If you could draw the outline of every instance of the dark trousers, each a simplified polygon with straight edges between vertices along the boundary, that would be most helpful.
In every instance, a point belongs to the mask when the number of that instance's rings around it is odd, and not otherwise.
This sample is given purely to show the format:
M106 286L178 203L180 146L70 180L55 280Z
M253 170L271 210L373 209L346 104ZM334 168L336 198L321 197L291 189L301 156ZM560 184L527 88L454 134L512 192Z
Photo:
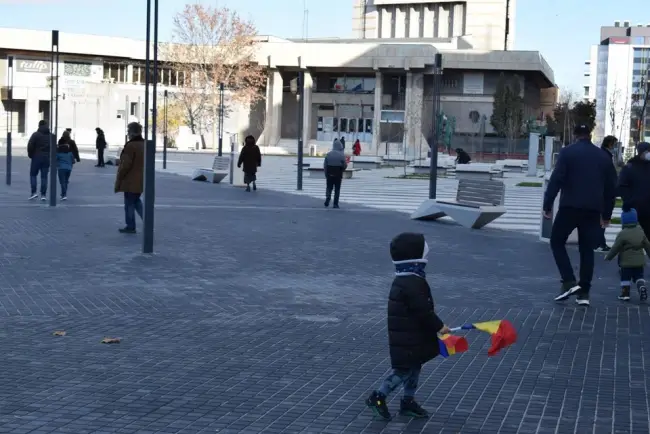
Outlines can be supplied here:
M553 223L550 244L554 258L563 282L576 282L572 266L566 247L566 243L571 233L576 229L578 230L578 242L580 258L580 279L578 283L582 289L582 293L589 293L594 269L594 250L597 246L601 238L600 212L571 208L560 208Z
M326 201L329 205L330 199L331 201L332 190L334 190L334 197L333 204L338 206L342 180L342 176L326 176Z
M40 192L43 196L47 193L48 181L48 176L50 167L50 163L49 156L41 154L35 156L31 159L30 168L30 177L31 193L36 195L37 187L37 177L40 172L41 183L40 188Z
M606 236L605 238L606 228L601 228L601 235L599 245L598 247L605 248L603 247L607 247Z
M71 170L63 169L58 169L58 177L61 188L61 194L62 198L67 196L67 192Z
M139 215L142 220L143 216L143 205L141 199L141 193L136 193L124 192L124 200L125 218L126 228L131 229L136 229L135 212Z
M639 213L638 216L638 222L641 227L643 230L646 236L646 238L650 239L650 215L643 213Z
M102 167L106 166L105 165L104 158L104 148L98 148L97 151L97 157L98 159L97 166Z

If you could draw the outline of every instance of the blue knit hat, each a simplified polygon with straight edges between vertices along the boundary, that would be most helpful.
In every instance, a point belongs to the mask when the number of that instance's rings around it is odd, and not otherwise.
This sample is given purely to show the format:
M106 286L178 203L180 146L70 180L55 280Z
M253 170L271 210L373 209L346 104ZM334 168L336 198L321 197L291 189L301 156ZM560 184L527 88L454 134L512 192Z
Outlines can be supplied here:
M638 219L636 210L633 208L630 209L622 212L621 215L621 224L624 225L631 225L636 224L638 223Z

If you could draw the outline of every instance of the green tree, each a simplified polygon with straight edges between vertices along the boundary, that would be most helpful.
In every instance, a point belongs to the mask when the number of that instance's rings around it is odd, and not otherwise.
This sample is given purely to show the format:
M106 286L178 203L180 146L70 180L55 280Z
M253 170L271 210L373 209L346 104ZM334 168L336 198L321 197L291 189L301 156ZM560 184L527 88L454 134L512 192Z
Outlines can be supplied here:
M501 73L494 94L493 113L490 119L490 123L498 136L506 138L509 152L513 152L515 140L521 137L524 120L524 104L521 87L520 78L516 75L508 77L503 73Z

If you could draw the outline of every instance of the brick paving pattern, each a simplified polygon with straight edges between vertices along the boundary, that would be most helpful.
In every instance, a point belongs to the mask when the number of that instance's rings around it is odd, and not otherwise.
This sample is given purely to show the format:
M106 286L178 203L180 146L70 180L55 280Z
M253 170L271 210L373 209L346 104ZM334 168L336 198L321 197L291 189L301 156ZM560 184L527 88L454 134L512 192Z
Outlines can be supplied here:
M320 200L262 190L252 195L230 186L195 183L178 176L157 174L156 255L141 256L141 235L125 236L116 232L123 223L121 196L112 194L114 168L94 169L86 160L73 171L68 202L52 210L45 203L28 203L27 160L15 158L14 185L0 187L0 433L545 433L646 433L650 430L645 356L650 356L650 316L647 306L618 304L615 268L599 260L591 309L551 303L558 279L548 247L524 235L493 230L473 232L453 225L412 222L402 214L355 207L325 211ZM519 329L519 343L495 358L487 358L488 336L469 332L470 352L425 365L417 398L432 414L426 422L396 417L390 424L374 420L362 401L389 370L385 324L386 296L392 276L387 243L396 232L408 230L424 232L431 247L428 275L441 316L449 325L507 317ZM100 345L104 336L121 337L120 345ZM395 393L389 407L396 411L400 393ZM53 337L54 330L66 330L66 337Z

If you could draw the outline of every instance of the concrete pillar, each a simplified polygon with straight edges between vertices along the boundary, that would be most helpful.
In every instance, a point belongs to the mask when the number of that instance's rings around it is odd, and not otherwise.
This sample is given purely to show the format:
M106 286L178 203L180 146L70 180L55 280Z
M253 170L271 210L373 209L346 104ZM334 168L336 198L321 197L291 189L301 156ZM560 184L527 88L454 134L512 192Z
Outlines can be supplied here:
M544 162L544 166L545 172L550 172L552 169L552 161L553 153L554 137L550 136L545 136L545 147Z
M429 4L423 4L423 29L422 38L431 38L435 37L435 5Z
M32 133L37 130L40 119L39 108L39 100L36 98L29 98L29 95L25 102L25 131L28 136Z
M381 142L380 137L381 112L382 106L383 84L383 77L381 72L376 72L375 77L376 77L375 81L374 100L373 124L372 133L373 133L372 140L372 146L378 156L379 150Z
M397 5L395 8L395 38L399 38L401 39L406 37L406 25L408 9L408 5Z
M421 15L422 5L411 5L408 7L409 19L409 23L408 38L421 38L420 29L420 21L423 17Z
M406 103L405 118L407 133L406 144L409 155L416 155L416 159L422 151L427 152L428 146L426 141L422 134L422 112L423 90L423 73L417 73L407 72Z
M311 140L312 120L312 97L313 79L311 73L308 71L304 71L304 91L303 132L303 146L309 150L309 141Z
M282 107L283 91L283 81L280 71L276 70L270 70L267 78L266 99L265 124L264 129L258 141L262 144L268 146L276 146L280 140L281 136Z
M445 38L449 37L449 25L450 7L450 3L441 3L438 8L439 14L437 18L438 24L438 33L435 37L441 38Z
M528 168L527 176L532 177L537 176L537 161L539 150L539 143L540 135L537 133L530 133L529 138Z

